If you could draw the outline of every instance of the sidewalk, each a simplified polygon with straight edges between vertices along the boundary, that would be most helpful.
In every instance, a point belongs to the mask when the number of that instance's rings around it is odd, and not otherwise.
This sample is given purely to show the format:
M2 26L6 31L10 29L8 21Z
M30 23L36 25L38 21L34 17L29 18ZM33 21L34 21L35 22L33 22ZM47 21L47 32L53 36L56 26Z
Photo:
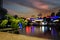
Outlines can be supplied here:
M12 34L4 32L0 32L0 40L49 40L47 39L41 38L28 36L17 34Z

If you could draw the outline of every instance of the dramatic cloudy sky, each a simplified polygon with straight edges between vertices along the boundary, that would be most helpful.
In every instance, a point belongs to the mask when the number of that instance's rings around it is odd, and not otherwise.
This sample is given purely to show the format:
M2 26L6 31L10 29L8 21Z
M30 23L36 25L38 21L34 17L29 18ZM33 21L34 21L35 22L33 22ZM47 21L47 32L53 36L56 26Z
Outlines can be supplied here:
M24 13L37 13L38 11L36 10L41 10L42 9L46 10L58 7L60 7L60 0L4 0L3 5L4 3L3 7L7 9L13 10L17 12Z

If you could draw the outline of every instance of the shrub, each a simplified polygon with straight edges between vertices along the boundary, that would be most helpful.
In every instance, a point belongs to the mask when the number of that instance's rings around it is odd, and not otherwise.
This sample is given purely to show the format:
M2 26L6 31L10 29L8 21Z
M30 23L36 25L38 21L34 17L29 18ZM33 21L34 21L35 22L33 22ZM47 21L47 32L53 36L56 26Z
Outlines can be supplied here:
M0 26L4 28L8 22L9 21L5 19L5 20L2 21L0 25Z

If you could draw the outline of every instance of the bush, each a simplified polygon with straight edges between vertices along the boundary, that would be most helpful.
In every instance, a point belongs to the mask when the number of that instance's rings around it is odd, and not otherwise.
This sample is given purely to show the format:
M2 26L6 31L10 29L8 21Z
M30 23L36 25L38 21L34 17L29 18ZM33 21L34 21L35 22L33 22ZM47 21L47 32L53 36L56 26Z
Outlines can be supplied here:
M8 22L9 21L5 19L5 20L2 21L0 25L0 27L4 28Z
M19 28L18 24L19 20L15 19L12 19L11 23L11 27L16 29Z

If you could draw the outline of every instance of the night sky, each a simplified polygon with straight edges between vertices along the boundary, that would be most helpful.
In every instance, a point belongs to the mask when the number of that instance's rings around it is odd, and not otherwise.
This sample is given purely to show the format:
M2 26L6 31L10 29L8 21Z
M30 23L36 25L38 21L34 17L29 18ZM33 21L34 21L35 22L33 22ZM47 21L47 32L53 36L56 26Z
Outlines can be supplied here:
M3 3L3 7L7 9L12 10L19 13L38 13L38 10L44 9L42 10L48 10L54 8L60 7L60 0L4 0Z

